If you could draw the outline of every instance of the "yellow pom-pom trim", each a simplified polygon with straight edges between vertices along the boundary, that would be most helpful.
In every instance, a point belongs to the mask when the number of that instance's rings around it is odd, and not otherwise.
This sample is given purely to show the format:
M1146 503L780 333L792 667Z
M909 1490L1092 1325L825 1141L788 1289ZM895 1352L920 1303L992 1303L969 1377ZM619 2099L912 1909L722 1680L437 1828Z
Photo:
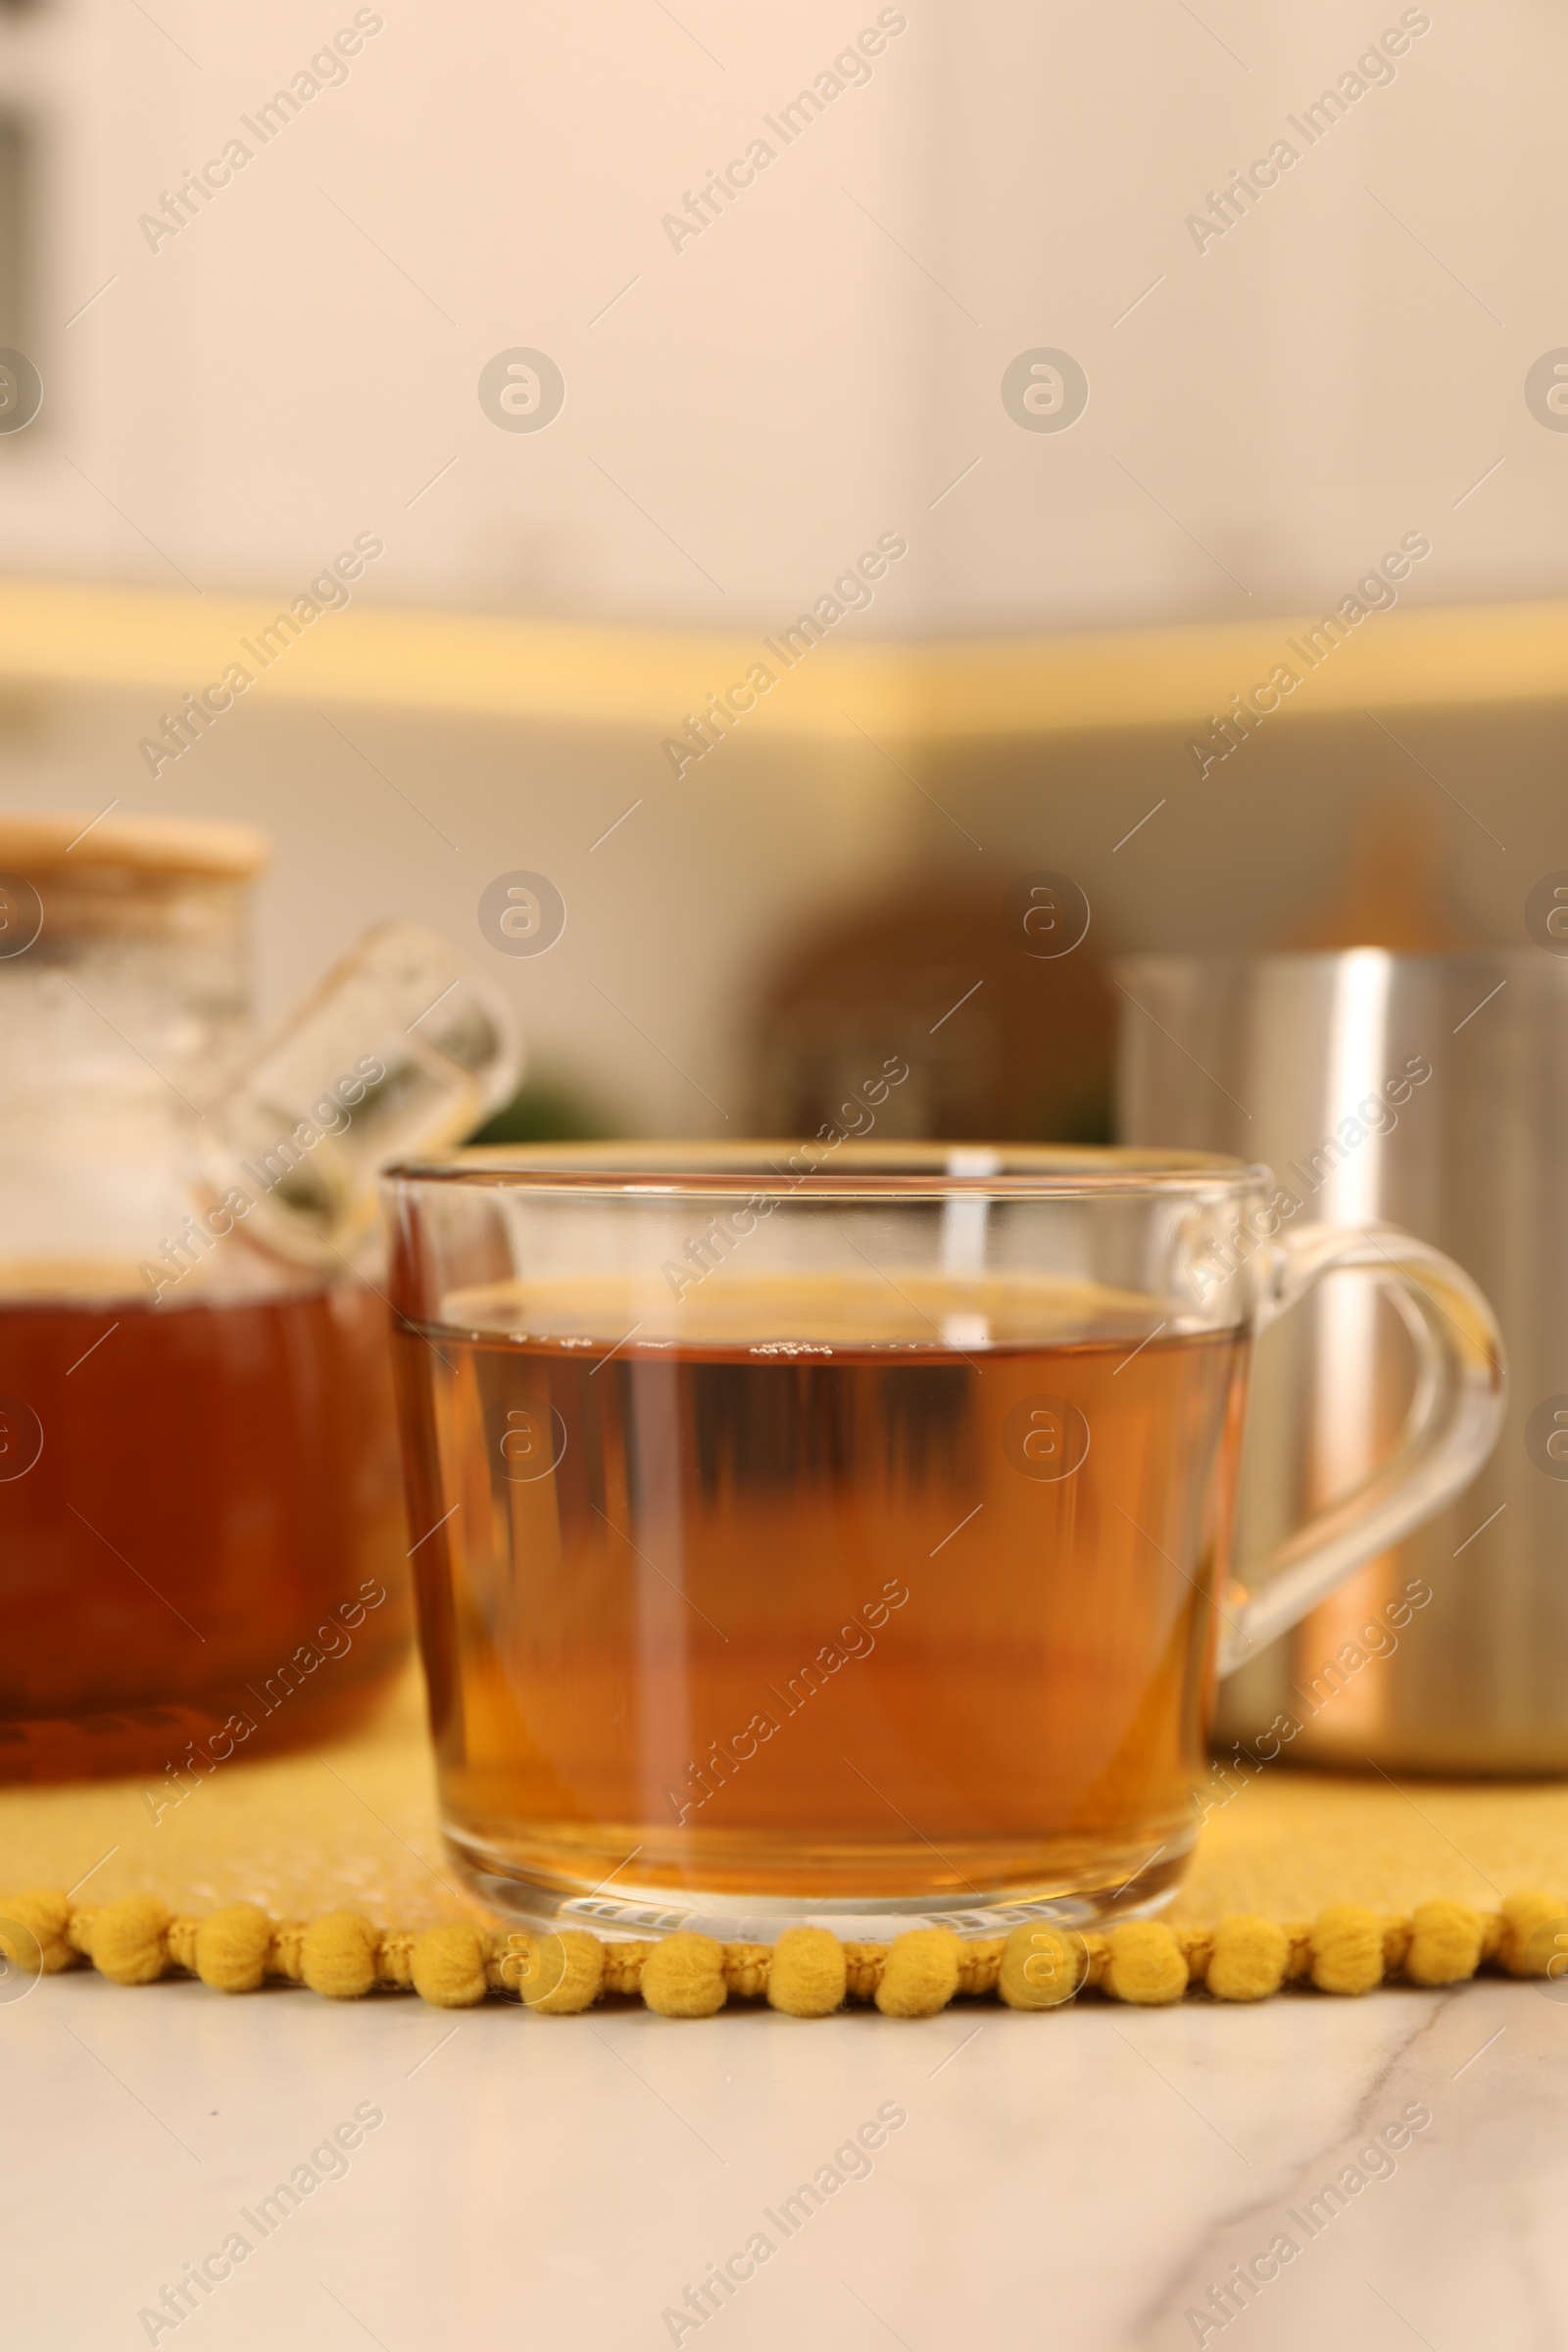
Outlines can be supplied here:
M0 1954L23 1975L52 1974L74 1965L78 1954L68 1936L72 1910L65 1893L34 1889L3 1900L0 1904Z
M193 1969L205 1984L225 1991L237 1993L256 1990L265 1979L272 1941L272 1924L266 1913L253 1904L239 1903L225 1907L197 1925L194 1940Z
M414 1939L411 1957L411 1983L420 1998L438 2007L457 2008L477 2005L488 1994L487 1965L490 1937L473 1922L454 1921L432 1928Z
M778 2011L806 2019L829 2015L844 2003L848 1986L848 1971L845 1947L829 1932L804 1924L784 1930L772 1950L766 1988L767 2003Z
M877 2008L885 2015L899 2017L921 2017L935 2014L947 2006L958 1988L962 1945L958 1937L946 1928L907 1931L893 1940L874 1995Z
M1106 1981L1113 1995L1124 2002L1140 2005L1163 2005L1180 1999L1189 1983L1189 1964L1170 1926L1152 1921L1132 1921L1114 1928L1109 1935L1109 1962Z
M304 1934L301 1956L301 1975L310 1989L333 1999L355 1999L368 1993L376 1984L377 1934L370 1923L356 1913L331 1913L313 1923Z
M641 1986L645 2005L662 2015L680 2018L707 2017L724 2005L728 1992L723 1967L724 1947L716 1939L697 1934L677 1933L653 1945L643 1965Z
M1055 2007L1072 1998L1087 1978L1088 1956L1082 1938L1055 1928L1041 1926L1020 1926L1012 1930L1004 1943L999 1962L997 1989L1005 2006L1028 2010Z
M567 1930L561 1934L534 1935L518 1932L507 1936L505 1956L491 1963L489 1974L492 1986L513 1992L529 2008L546 2015L575 2014L592 2005L608 1984L608 1960L611 1949L585 1931ZM639 1956L649 1947L638 1945Z
M100 1973L124 1985L154 1982L163 1974L168 1961L167 1936L171 1917L167 1906L153 1895L131 1895L99 1907L91 1928L90 1957Z
M1413 1984L1430 1986L1461 1982L1474 1975L1482 1957L1485 1926L1480 1915L1469 1906L1453 1901L1435 1900L1418 1906L1412 1917L1410 1940L1403 1959L1403 1973Z
M1502 1905L1498 1957L1508 1974L1527 1977L1563 1974L1568 1968L1568 1923L1561 1898L1541 1889L1525 1889L1506 1898Z
M581 1929L542 1935L461 1919L419 1932L378 1929L360 1915L341 1911L311 1922L272 1920L254 1904L234 1903L202 1919L173 1915L150 1893L80 1906L54 1889L0 1895L0 1959L26 1975L48 1975L88 1961L113 1982L137 1985L181 1971L223 1992L250 1992L268 1981L293 1982L338 2001L408 1989L438 2008L466 2008L498 1995L545 2016L581 2014L603 1996L641 1996L650 2009L672 2018L711 2017L730 2000L760 2001L802 2019L826 2016L853 2002L898 2018L932 2017L957 1998L992 1997L1020 2012L1062 2007L1086 1990L1135 2005L1171 2005L1194 1986L1217 2001L1250 2003L1307 1982L1328 1995L1359 1995L1390 1980L1428 1987L1460 1983L1493 1964L1515 1977L1568 1976L1568 1904L1547 1890L1522 1889L1490 1915L1451 1900L1427 1901L1407 1917L1385 1918L1356 1903L1332 1904L1310 1925L1234 1914L1209 1927L1140 1919L1081 1934L1050 1923L1015 1927L1007 1936L963 1940L946 1927L905 1931L890 1943L843 1942L820 1927L789 1927L772 1946L682 1933L658 1940L604 1940Z
M1256 1915L1239 1914L1220 1922L1214 1931L1203 1977L1209 1992L1226 2001L1253 2001L1276 1993L1285 1980L1291 1949L1291 1939L1282 1926Z
M1329 1906L1319 1916L1312 1929L1312 1982L1323 1991L1344 1995L1357 1995L1381 1983L1384 1973L1384 1932L1381 1918L1363 1906L1348 1902Z

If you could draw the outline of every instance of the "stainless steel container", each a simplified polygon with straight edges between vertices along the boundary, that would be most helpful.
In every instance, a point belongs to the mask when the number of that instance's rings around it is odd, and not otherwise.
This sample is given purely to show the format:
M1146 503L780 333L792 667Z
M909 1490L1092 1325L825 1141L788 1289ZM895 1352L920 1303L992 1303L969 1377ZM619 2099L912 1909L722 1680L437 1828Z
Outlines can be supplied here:
M1219 1148L1270 1163L1291 1222L1388 1220L1444 1249L1475 1279L1495 1309L1510 1355L1508 1421L1489 1465L1456 1503L1354 1579L1224 1687L1219 1737L1306 1762L1502 1773L1568 1770L1568 959L1534 948L1455 955L1140 956L1111 967L1122 994L1117 1133L1125 1143ZM1331 1276L1316 1302L1260 1348L1247 1444L1238 1568L1311 1509L1353 1487L1397 1443L1411 1402L1412 1355L1398 1313L1377 1282L1355 1274Z

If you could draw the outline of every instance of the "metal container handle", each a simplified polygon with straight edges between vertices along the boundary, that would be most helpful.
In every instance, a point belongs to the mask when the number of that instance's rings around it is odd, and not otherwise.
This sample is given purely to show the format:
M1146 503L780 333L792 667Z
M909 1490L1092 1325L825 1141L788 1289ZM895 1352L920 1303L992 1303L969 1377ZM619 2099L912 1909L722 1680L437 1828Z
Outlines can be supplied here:
M1278 1237L1262 1274L1253 1334L1259 1334L1307 1295L1328 1273L1360 1268L1394 1296L1416 1342L1420 1370L1411 1410L1399 1444L1388 1460L1347 1494L1328 1505L1257 1563L1247 1586L1232 1585L1224 1605L1217 1671L1227 1676L1295 1623L1358 1567L1396 1544L1463 1490L1490 1455L1503 1423L1506 1376L1502 1338L1486 1299L1465 1274L1444 1253L1389 1225L1304 1227Z

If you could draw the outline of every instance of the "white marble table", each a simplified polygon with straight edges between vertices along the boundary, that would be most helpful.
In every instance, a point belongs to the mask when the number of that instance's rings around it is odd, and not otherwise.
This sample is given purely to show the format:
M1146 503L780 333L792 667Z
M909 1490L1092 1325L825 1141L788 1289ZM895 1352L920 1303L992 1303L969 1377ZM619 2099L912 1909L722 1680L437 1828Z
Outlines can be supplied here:
M439 2352L475 2345L626 2352L679 2342L746 2349L1059 2345L1086 2352L1194 2344L1189 2309L1286 2230L1301 2251L1207 2342L1283 2352L1431 2346L1433 2352L1556 2352L1567 2339L1568 2008L1533 1985L1488 1981L1445 1996L1390 1989L1356 2002L1296 1995L1248 2011L1194 2003L1152 2014L1098 2003L1040 2018L970 2004L913 2026L863 2013L814 2024L743 2009L695 2025L626 2009L551 2021L496 2004L457 2019L391 1997L342 2010L287 1989L230 2000L184 1983L129 1992L86 1973L46 1983L0 2010L6 2128L5 2343L19 2352L104 2352L156 2340L187 2352ZM1393 2164L1309 2235L1291 2218L1407 2107L1432 2117ZM771 2215L886 2106L905 2114L858 2178L798 2208L790 2236ZM662 2315L760 2230L776 2249L701 2326L677 2328ZM158 2329L137 2315L238 2230L252 2248L177 2327ZM320 2184L257 2219L257 2208L360 2110L383 2117L347 2155L319 2158Z

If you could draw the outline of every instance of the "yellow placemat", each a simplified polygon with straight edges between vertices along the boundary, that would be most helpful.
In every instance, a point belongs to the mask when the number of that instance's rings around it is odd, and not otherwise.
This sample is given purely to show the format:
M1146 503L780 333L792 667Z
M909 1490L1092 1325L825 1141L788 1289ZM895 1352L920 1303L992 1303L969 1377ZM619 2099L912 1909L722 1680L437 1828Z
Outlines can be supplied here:
M145 1891L192 1913L246 1899L276 1917L307 1917L344 1907L415 1930L454 1916L483 1916L442 1851L419 1677L415 1668L363 1730L333 1744L270 1761L221 1766L175 1803L165 1785L126 1780L60 1788L0 1789L0 1887L72 1887L85 1903ZM1265 1770L1208 1816L1189 1878L1166 1917L1200 1923L1247 1911L1284 1921L1311 1919L1329 1902L1353 1901L1390 1914L1444 1896L1489 1911L1519 1886L1568 1887L1568 1783L1458 1784Z
M439 1834L421 1677L414 1666L364 1727L338 1741L262 1761L233 1761L191 1783L183 1797L160 1776L45 1788L0 1788L0 1888L68 1887L84 1902L105 1902L132 1892L156 1893L172 1906L195 1912L247 1900L279 1917L305 1917L340 1908L360 1909L376 1920L418 1929L458 1915L485 1916L453 1870Z
M1206 1821L1192 1870L1168 1915L1173 1920L1212 1920L1236 1911L1253 1911L1279 1919L1309 1919L1329 1903L1348 1901L1395 1915L1436 1898L1456 1899L1486 1912L1520 1886L1568 1885L1568 1782L1460 1783L1266 1770Z

